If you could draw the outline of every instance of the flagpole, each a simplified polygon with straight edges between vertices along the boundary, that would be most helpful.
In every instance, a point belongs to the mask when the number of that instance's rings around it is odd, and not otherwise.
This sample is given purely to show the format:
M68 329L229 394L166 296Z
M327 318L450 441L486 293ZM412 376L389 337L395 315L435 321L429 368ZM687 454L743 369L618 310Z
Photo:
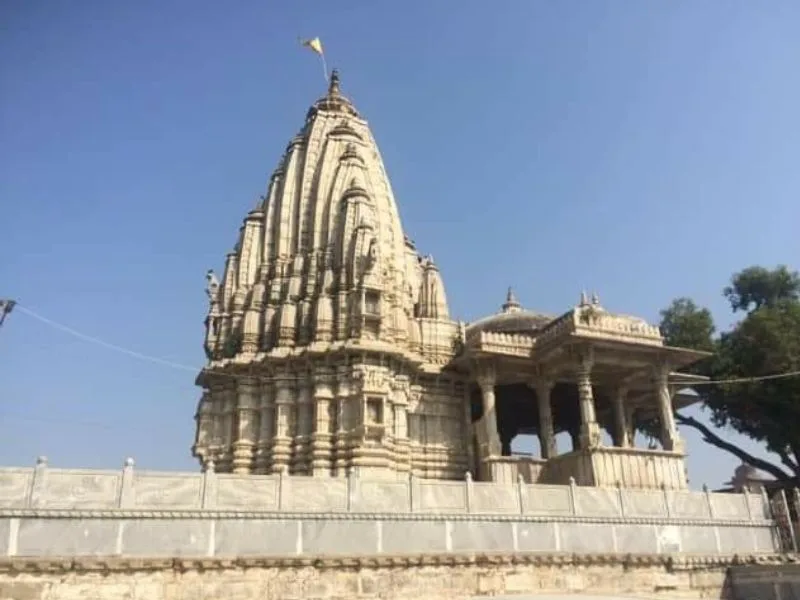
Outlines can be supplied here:
M329 80L328 70L324 53L321 53L320 56L323 68L323 71L326 84L330 81Z

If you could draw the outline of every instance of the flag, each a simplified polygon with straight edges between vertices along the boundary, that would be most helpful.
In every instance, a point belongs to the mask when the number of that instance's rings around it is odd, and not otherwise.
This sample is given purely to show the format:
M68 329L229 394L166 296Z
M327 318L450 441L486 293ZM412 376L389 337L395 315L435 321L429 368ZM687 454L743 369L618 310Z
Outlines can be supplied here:
M314 37L316 38L301 41L302 45L310 49L322 57L324 54L323 47L321 41L318 37Z

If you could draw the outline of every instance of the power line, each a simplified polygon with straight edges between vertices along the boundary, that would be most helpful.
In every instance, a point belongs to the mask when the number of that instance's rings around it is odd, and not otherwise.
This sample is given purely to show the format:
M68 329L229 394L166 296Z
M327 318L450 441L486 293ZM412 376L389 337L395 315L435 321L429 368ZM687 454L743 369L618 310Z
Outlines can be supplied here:
M17 307L19 311L39 321L63 332L83 340L127 355L142 360L151 362L172 368L197 373L200 369L148 355L119 346L80 332L72 328L49 319L23 306L19 305Z
M141 360L184 371L198 373L202 368L185 365L125 348L86 334L45 317L17 303L10 301L17 310L49 326L87 342L95 344ZM721 385L751 383L789 378L800 376L800 370L754 377L748 377L691 382L686 385L687 388L710 385ZM217 375L239 379L247 376L231 373L218 373Z

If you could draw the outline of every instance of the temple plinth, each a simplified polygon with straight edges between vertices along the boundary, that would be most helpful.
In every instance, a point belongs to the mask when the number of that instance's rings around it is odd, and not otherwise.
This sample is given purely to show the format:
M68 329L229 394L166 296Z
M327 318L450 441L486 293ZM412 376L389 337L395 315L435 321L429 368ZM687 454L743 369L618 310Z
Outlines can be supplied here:
M211 270L206 274L209 304L205 341L208 363L196 380L203 390L196 414L197 430L193 452L205 469L242 475L275 473L316 477L344 477L356 471L372 477L462 479L467 471L476 479L605 485L685 488L683 444L675 426L672 410L694 400L674 393L686 379L678 370L706 355L665 345L658 329L637 318L612 314L584 293L578 305L557 318L526 310L510 289L499 313L467 325L451 320L442 275L432 257L420 253L405 234L383 160L367 123L344 93L338 73L333 73L328 90L309 109L297 135L290 140L258 203L244 218L233 250L227 255L221 280ZM661 449L635 447L637 425L654 418L658 424ZM541 456L515 456L510 449L516 435L534 433L540 438ZM572 445L561 452L556 439L564 432Z

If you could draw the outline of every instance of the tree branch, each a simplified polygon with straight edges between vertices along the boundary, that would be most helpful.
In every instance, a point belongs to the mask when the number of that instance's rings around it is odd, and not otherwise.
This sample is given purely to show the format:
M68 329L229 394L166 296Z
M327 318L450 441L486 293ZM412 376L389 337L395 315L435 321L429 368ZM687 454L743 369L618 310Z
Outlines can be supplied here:
M710 428L693 418L682 415L676 412L675 415L677 423L681 425L685 425L693 428L702 434L705 442L724 450L735 456L744 462L770 474L780 481L794 481L796 478L782 469L762 459L756 457L748 453L731 443L726 441L713 432Z

